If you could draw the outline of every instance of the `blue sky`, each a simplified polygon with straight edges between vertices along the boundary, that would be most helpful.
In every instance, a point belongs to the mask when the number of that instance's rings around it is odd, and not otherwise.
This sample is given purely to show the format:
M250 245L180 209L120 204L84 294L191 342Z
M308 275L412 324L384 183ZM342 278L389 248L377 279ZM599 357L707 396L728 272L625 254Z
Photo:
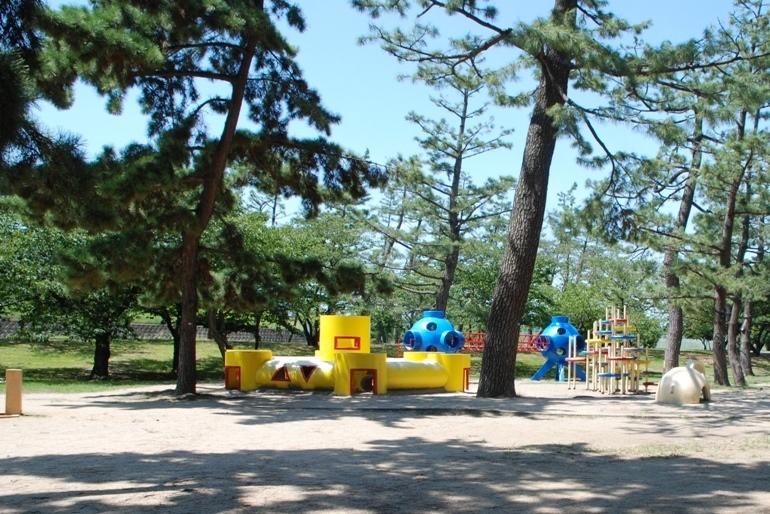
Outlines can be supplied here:
M347 0L300 0L307 23L306 32L286 31L287 38L299 49L298 60L310 85L319 91L326 107L342 116L342 122L333 129L332 140L356 152L369 151L372 160L383 163L399 154L410 155L420 152L416 142L417 128L403 119L409 111L427 114L434 113L427 97L433 92L407 81L397 81L397 75L409 73L409 66L399 64L374 44L358 45L358 38L368 33L369 18L351 8ZM146 137L145 121L131 97L122 115L113 116L106 113L104 100L90 87L81 86L77 88L75 105L67 111L58 111L45 103L39 107L38 116L47 127L80 135L89 154L94 155L105 145L120 147L132 141L142 142ZM732 3L728 0L611 0L608 5L617 14L633 22L649 20L653 23L644 38L650 42L679 41L699 36L705 27L727 17ZM530 109L494 109L492 114L498 126L516 130L508 139L513 146L510 150L501 149L468 161L466 168L479 183L488 177L505 174L518 176ZM575 182L581 187L588 178L598 178L600 172L582 169L575 162L575 155L566 140L560 140L554 157L549 194L549 208L555 208L557 192L566 191ZM499 0L502 12L498 22L503 25L547 15L550 1ZM631 128L602 127L603 135L613 148L653 150L653 146ZM442 28L462 31L466 25L457 17L443 21ZM212 122L212 130L217 133L221 128ZM55 1L50 4L76 3Z

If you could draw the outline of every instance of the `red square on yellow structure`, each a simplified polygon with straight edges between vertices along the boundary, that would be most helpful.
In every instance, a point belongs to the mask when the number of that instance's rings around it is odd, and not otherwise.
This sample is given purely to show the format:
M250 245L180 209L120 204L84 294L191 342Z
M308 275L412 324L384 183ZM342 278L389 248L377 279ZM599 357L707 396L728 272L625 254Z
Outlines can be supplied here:
M334 336L334 350L361 350L361 338L357 336Z

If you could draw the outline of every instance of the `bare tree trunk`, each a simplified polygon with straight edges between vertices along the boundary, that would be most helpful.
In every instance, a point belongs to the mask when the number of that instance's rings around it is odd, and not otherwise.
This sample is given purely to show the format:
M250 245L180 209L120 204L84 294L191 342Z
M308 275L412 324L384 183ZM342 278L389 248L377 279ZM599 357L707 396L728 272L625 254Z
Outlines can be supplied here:
M726 298L727 294L725 288L719 284L715 288L714 315L712 345L712 356L714 367L714 378L717 384L730 386L727 372L727 368L725 350L725 343L726 329L725 325L726 305Z
M182 286L180 336L177 376L176 394L181 395L196 392L197 377L196 372L196 332L198 300L197 283L198 248L199 241L194 234L184 234L182 258L180 264Z
M445 257L445 265L435 304L435 309L439 310L446 311L450 295L450 290L453 283L459 259L459 255L460 251L459 242L453 242L451 250Z
M683 335L683 309L674 301L669 298L668 315L668 326L666 340L666 345L664 359L664 366L663 371L664 373L673 368L679 366L681 343Z
M680 281L676 268L678 260L678 245L675 240L666 249L663 264L663 271L668 300L668 311L669 319L664 360L664 372L678 366L683 332L683 311L678 301L680 290ZM694 145L689 176L682 194L677 219L677 223L674 229L675 235L679 236L684 235L693 205L698 173L702 163L702 149L701 145L702 133L702 115L696 112L693 133Z
M538 57L541 68L540 80L534 95L534 108L528 131L520 175L516 190L506 246L487 324L487 339L483 355L480 380L477 394L481 397L515 396L515 376L516 354L519 331L533 274L544 216L550 168L558 132L547 110L556 105L563 105L566 100L570 69L569 57L546 47ZM556 0L552 14L554 21L574 26L577 0Z
M111 353L110 348L111 336L106 333L100 333L95 338L94 356L93 367L88 379L96 379L107 378L109 375L109 360Z
M733 374L733 378L736 385L743 387L747 385L740 362L740 358L738 350L738 341L740 329L739 324L739 320L742 307L742 300L740 294L736 294L732 305L728 324L727 347L728 357Z
M754 375L751 360L751 354L759 355L762 347L762 337L764 330L763 328L758 336L759 343L755 346L755 351L752 347L751 335L753 328L753 302L747 299L744 306L744 324L742 332L741 345L741 364L745 375ZM757 253L755 262L758 267L762 266L764 259L764 238L760 230L757 240ZM761 217L759 222L762 227L765 223L765 218Z
M744 319L741 331L740 346L740 362L742 371L744 375L754 375L751 360L751 351L750 336L752 328L752 302L748 299L744 301Z

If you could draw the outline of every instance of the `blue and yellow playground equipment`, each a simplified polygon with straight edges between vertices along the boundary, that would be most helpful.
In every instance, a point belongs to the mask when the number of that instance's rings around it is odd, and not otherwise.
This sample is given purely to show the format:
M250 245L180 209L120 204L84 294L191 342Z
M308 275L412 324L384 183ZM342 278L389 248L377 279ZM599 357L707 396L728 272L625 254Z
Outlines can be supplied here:
M551 323L543 329L535 341L535 347L547 361L532 375L531 380L539 381L552 369L556 368L556 378L562 382L567 382L569 373L575 374L575 378L582 381L586 379L583 369L573 364L571 352L575 352L579 355L585 351L586 345L585 339L574 326L570 324L569 318L565 316L552 316Z
M425 311L422 319L418 320L404 336L406 350L403 358L388 358L385 353L370 353L371 335L370 316L320 316L319 348L313 357L275 357L270 350L228 350L225 355L225 385L228 390L252 391L261 388L316 390L331 390L337 395L348 396L361 393L385 394L390 390L431 389L443 389L448 392L463 392L469 387L470 355L458 353L464 344L463 335L454 329L442 311Z
M640 347L638 334L633 324L629 321L625 305L622 311L615 307L605 309L605 318L594 322L593 329L588 331L587 338L583 337L566 316L553 316L550 325L545 328L535 340L534 346L546 360L531 379L540 381L550 370L555 368L557 380L568 383L568 389L577 389L577 381L584 381L587 389L610 394L639 392L640 386L648 387L656 383L641 380L648 372L649 356L646 349Z
M649 355L647 349L640 346L640 339L635 327L630 321L626 307L621 310L613 306L605 309L605 318L594 322L593 329L588 331L584 351L575 345L570 346L567 359L571 372L580 363L587 371L586 389L612 394L619 393L623 394L639 392L640 386L644 386L646 391L648 386L657 384L653 382L641 380L648 374ZM568 383L570 388L576 388L575 375L568 373Z

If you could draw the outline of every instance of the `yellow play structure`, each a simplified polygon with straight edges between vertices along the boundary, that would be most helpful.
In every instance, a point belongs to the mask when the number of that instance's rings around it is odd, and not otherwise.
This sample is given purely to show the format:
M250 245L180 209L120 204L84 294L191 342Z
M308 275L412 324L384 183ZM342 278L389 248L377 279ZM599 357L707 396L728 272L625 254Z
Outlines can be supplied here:
M331 315L320 317L319 348L313 357L287 357L273 356L271 350L228 350L225 355L225 385L227 389L251 391L261 388L316 390L333 390L336 395L348 396L365 392L384 394L390 390L417 389L443 389L449 392L462 392L468 388L470 368L470 354L413 351L405 353L404 358L387 358L385 353L370 353L370 318L366 316L345 316Z

